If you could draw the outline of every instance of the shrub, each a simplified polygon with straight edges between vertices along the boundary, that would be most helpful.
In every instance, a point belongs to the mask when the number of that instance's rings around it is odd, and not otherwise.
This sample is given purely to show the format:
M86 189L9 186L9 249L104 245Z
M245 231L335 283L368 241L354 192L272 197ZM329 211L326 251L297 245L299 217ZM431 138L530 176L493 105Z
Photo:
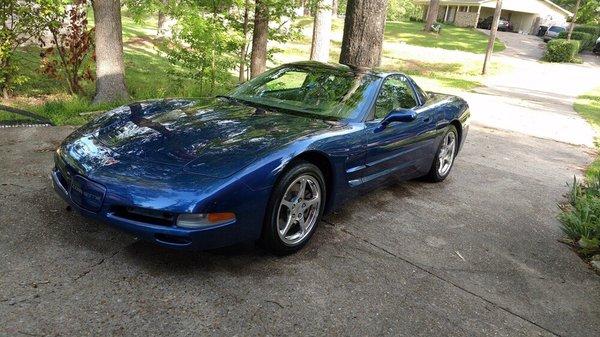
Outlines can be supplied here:
M599 36L600 38L600 26L592 25L579 25L574 28L575 33L576 32L582 32L590 34L594 40L598 39Z
M564 39L553 39L547 44L547 48L546 52L544 56L544 60L550 62L573 62L580 48L580 41L574 40L569 41Z
M585 183L580 182L574 179L569 196L569 205L563 207L563 213L560 214L559 219L562 224L562 230L577 246L583 254L596 252L600 250L600 175L596 174L588 177Z
M590 50L594 47L596 39L590 34L585 32L577 31L573 31L571 38L572 40L576 40L580 41L579 53L583 50ZM568 33L566 32L561 32L558 37L560 39L566 39Z

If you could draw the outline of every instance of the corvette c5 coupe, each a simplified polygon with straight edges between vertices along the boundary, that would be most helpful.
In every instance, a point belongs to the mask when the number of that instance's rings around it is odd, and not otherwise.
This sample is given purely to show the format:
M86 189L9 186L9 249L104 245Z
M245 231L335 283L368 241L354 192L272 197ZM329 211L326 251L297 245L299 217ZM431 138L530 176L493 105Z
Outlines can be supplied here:
M441 182L450 174L455 158L467 136L470 113L465 101L458 97L422 91L406 74L355 70L347 66L302 62L277 67L239 86L228 95L205 100L172 99L140 102L109 111L72 133L56 151L52 179L55 191L82 215L106 222L140 238L166 247L182 249L211 249L249 240L258 240L274 252L280 254L292 253L303 247L313 234L321 216L359 193L364 193L391 180L425 177L434 182Z

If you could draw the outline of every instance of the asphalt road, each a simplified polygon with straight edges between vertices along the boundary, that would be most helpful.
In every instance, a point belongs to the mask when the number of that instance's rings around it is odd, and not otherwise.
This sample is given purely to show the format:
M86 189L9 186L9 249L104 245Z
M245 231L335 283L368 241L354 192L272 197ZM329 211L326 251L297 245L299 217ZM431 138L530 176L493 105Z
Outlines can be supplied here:
M324 220L309 245L298 254L281 259L249 244L209 252L183 253L158 248L66 210L64 202L54 195L48 176L53 151L70 128L15 128L0 130L0 335L12 336L97 335L131 336L246 335L447 335L451 336L530 335L599 336L600 330L600 279L567 247L557 242L561 235L556 218L556 204L567 189L565 183L591 159L585 149L566 144L482 128L474 128L449 180L439 185L416 182L400 183L365 195Z

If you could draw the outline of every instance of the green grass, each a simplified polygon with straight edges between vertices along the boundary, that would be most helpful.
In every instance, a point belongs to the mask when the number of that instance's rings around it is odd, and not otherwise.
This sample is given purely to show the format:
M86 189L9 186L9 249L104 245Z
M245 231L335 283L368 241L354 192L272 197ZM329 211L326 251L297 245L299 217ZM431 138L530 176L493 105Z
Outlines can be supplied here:
M178 77L179 68L169 63L164 54L160 52L160 42L155 37L155 18L150 18L141 23L135 22L130 18L123 16L124 55L126 84L132 101L161 97L199 97L207 95L194 80ZM7 103L39 114L48 118L58 125L79 125L90 119L93 115L88 112L103 111L127 102L118 102L111 104L95 105L91 103L95 88L92 82L83 82L83 96L70 96L66 94L67 89L62 81L48 76L39 71L39 47L30 46L18 52L19 65L22 73L29 77L28 81L16 88L17 96ZM20 116L0 111L0 121L23 121L29 119ZM222 87L216 88L216 93L229 88L235 83L233 75L231 83L225 83ZM94 18L89 18L92 23Z
M584 118L588 121L596 131L597 135L596 146L600 151L600 144L598 139L600 138L600 86L594 90L579 97L574 104L574 109ZM600 158L597 158L588 168L585 175L591 176L600 175Z
M438 48L450 50L456 50L481 54L484 54L487 48L489 37L485 34L473 28L462 28L444 24L441 34L427 32L423 31L424 23L414 22L387 21L385 29L385 41L398 43L403 42L412 45L433 48ZM331 31L339 33L343 32L343 19L334 19ZM297 21L298 27L312 27L313 17L304 17ZM507 48L501 41L496 40L494 47L494 51L498 52ZM310 44L310 36L305 38Z
M481 85L479 72L480 64L460 63L434 63L400 58L401 53L397 49L401 42L420 46L459 50L481 53L485 48L487 36L475 30L446 26L440 35L422 32L422 24L410 22L387 22L385 37L387 45L382 60L382 69L387 70L401 71L413 76L425 89L438 91L450 88L470 90ZM124 57L126 72L126 83L132 101L161 97L199 97L208 95L196 81L176 76L182 70L168 62L164 54L160 52L161 42L155 38L156 17L150 17L140 22L133 21L124 11L123 21ZM13 105L39 114L50 119L58 125L75 125L82 124L93 116L93 112L105 110L127 102L99 105L90 104L95 88L92 82L83 83L83 94L79 96L69 96L63 82L41 73L39 66L39 47L31 46L19 51L19 65L23 74L29 77L29 81L16 88L17 96L4 104ZM300 38L278 46L282 50L275 54L272 66L295 61L309 59L312 18L301 18L295 23L304 31ZM332 28L335 37L332 42L331 59L335 63L339 58L343 20L335 19ZM236 75L232 72L231 80L221 84L212 94L224 92L235 85ZM0 121L26 120L26 118L0 111ZM499 42L495 49L500 50L505 47ZM89 22L93 22L93 18L90 14Z
M487 48L489 37L474 28L462 28L449 25L444 25L441 34L424 32L422 23L412 22L389 22L386 24L385 35L386 41L393 42L404 42L408 44L426 47L438 48L484 54ZM507 47L497 39L494 46L494 51L502 51Z

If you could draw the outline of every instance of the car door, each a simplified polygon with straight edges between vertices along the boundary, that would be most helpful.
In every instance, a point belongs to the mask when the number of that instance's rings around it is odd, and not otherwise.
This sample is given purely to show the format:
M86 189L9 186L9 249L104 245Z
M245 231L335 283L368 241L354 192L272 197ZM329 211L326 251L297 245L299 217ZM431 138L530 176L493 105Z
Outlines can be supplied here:
M435 136L429 131L435 128L435 121L430 111L426 109L420 110L422 103L410 81L406 76L397 74L389 76L385 79L373 108L370 119L366 123L367 144L366 167L362 181L366 182L394 173L402 177L417 176L429 168L424 159L429 157L431 138ZM381 122L391 111L398 109L412 109L418 114L414 121L405 123L395 122L382 129Z

